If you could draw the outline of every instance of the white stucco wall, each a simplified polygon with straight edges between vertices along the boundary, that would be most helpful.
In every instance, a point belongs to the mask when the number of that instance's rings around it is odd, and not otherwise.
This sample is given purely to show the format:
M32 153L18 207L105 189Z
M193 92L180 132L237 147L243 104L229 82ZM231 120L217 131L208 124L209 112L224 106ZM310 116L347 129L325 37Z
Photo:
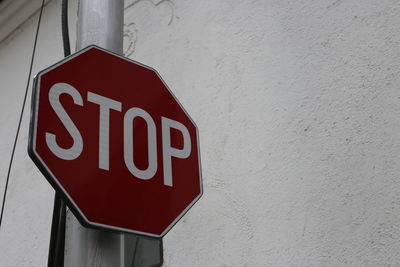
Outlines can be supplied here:
M400 266L400 162L400 81L398 76L400 64L400 2L392 0L325 0L319 1L269 0L135 1L126 1L125 22L126 26L125 49L128 56L158 70L200 128L204 189L204 196L164 239L165 266ZM46 264L53 191L28 158L26 152L28 117L26 113L16 154L7 200L4 224L0 232L0 266L42 266ZM26 80L36 20L36 16L27 22L8 39L0 43L0 158L0 192L2 192L9 158ZM52 0L47 6L44 15L34 72L62 58L60 27L59 1ZM71 31L75 14L71 11Z
M36 168L27 155L27 146L30 106L30 90L25 115L23 121L19 140L17 146L7 196L3 222L0 231L0 266L4 267L13 266L47 266L47 258L54 193L52 189ZM0 120L1 124L0 131L0 180L1 204L7 171L27 80L38 16L38 12L0 43ZM63 58L63 53L61 39L60 12L60 1L52 1L46 7L43 14L32 78L41 69ZM71 31L75 33L75 28L71 27ZM77 6L72 1L70 6Z

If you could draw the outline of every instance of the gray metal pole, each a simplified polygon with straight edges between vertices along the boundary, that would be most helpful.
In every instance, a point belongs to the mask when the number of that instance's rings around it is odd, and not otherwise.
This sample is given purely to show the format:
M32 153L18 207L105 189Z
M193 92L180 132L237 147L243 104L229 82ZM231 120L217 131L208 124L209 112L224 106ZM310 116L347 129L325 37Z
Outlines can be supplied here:
M89 45L94 44L121 55L123 54L123 27L124 5L124 0L80 0L79 4L77 28L77 45L76 49L79 50Z
M127 234L121 234L89 229L81 226L73 214L68 209L66 219L64 267L84 267L88 266L97 267L128 267L161 266L163 259L162 239L158 239L141 237ZM80 0L79 5L77 27L77 38L76 49L79 50L89 45L94 44L121 55L123 54L123 32L124 0Z
M81 267L91 266L114 267L125 267L125 262L124 247L125 239L123 234L106 232L84 228L80 224L70 211L67 212L66 229L65 252L64 267ZM79 0L77 28L77 36L76 51L90 45L94 44L119 54L123 55L123 30L124 0Z

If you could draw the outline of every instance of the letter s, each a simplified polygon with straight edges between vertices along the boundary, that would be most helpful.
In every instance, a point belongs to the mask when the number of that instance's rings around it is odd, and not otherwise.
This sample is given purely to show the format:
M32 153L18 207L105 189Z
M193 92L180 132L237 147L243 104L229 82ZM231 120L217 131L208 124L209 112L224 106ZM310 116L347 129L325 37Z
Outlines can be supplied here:
M73 160L80 156L83 149L83 142L82 137L79 131L63 107L60 102L60 95L64 93L70 95L73 99L74 103L78 105L83 106L83 101L81 96L77 90L69 84L63 83L55 83L51 88L49 92L49 101L53 109L73 139L73 144L70 148L66 149L59 146L56 141L56 137L54 134L46 132L46 142L50 150L58 157L65 160Z

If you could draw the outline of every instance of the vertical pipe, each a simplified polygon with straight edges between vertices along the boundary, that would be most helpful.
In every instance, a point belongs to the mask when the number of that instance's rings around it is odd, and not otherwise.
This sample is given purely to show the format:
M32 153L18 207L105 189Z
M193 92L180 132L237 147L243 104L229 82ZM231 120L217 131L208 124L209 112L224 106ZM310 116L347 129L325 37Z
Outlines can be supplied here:
M65 241L65 256L64 267L84 267L89 266L116 267L135 266L139 267L146 266L161 266L162 262L162 243L161 239L142 238L134 235L105 232L82 227L70 211L67 212ZM80 0L79 3L77 27L77 38L76 49L79 50L89 45L93 44L104 48L118 54L123 55L123 26L124 0Z
M89 45L94 44L116 53L122 55L123 51L123 22L124 0L80 0L79 4L77 28L77 38L76 49L79 50Z
M64 259L65 239L66 209L66 205L62 197L56 191L54 202L53 214L50 241L48 260L48 267L60 267L64 266ZM61 17L62 30L63 44L64 56L66 57L70 55L70 45L68 29L68 0L62 0L61 10L62 8Z
M48 267L62 267L64 260L64 245L65 233L66 207L64 202L61 196L57 192L55 195L52 221L50 241L49 251L48 258Z
M67 267L94 266L115 267L125 265L121 256L121 250L123 250L124 240L124 235L120 234L100 231L82 227L69 210L67 214L66 229L65 259L64 266ZM123 26L124 4L124 0L79 0L77 28L77 35L76 50L79 50L89 45L96 45L121 55L123 54Z

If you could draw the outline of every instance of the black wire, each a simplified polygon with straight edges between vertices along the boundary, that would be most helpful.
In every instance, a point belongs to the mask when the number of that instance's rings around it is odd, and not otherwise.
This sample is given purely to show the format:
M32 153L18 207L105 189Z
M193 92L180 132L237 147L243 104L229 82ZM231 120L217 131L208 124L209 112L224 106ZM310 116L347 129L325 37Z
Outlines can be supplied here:
M42 0L38 22L35 36L33 50L31 59L29 72L23 102L19 119L16 135L15 137L13 146L10 160L7 175L6 182L4 191L2 204L0 218L0 229L1 227L3 218L3 214L5 205L6 196L9 182L11 170L14 156L17 142L20 130L22 120L23 116L30 82L34 59L36 48L37 43L40 24L44 7L44 4L45 0Z

